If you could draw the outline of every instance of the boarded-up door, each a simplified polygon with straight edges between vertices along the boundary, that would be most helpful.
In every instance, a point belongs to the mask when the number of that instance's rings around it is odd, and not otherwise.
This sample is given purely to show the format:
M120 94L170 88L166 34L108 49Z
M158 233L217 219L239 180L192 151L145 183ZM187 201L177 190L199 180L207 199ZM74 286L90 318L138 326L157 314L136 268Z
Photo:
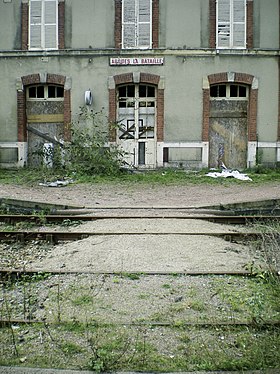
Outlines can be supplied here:
M211 100L210 105L209 152L209 166L215 168L220 167L223 162L227 168L234 169L241 169L246 168L247 162L247 100Z
M35 87L32 87L28 90L26 107L27 111L27 129L28 151L28 166L38 166L45 162L51 166L53 160L52 149L55 149L63 139L64 133L64 112L63 89L64 88L52 86L39 86Z

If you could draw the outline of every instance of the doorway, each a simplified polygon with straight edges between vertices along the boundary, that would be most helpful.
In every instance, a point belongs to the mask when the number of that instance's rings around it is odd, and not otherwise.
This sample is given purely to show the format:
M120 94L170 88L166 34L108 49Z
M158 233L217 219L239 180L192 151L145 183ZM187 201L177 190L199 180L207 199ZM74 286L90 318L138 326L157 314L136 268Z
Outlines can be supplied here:
M26 87L26 104L27 126L27 147L28 153L27 162L29 166L38 166L43 163L47 166L53 166L53 159L55 148L59 148L63 145L64 133L64 87L59 85L47 84L42 85L39 84Z
M128 84L118 86L117 91L117 121L119 125L117 136L117 142L125 152L125 161L128 167L131 166L143 168L154 168L156 165L156 105L157 101L156 96L156 86L145 84Z
M242 169L246 168L247 162L248 128L247 124L248 102L249 90L248 86L244 85L227 83L214 85L210 86L210 107L209 130L209 166L213 168L219 168L224 164L227 168L234 169Z

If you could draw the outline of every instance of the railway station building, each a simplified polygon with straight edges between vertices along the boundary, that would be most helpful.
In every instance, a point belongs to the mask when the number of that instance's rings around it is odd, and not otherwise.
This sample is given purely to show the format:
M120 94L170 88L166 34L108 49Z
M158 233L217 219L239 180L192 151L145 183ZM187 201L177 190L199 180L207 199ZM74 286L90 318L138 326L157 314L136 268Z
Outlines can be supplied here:
M139 168L178 167L190 168L219 167L222 161L229 168L241 169L253 167L258 163L273 167L280 162L280 103L279 24L280 0L0 0L0 166L4 167L32 165L34 150L43 149L54 142L63 143L71 140L71 126L83 106L89 111L98 112L103 108L109 122L120 124L108 132L108 141L125 149L127 163Z

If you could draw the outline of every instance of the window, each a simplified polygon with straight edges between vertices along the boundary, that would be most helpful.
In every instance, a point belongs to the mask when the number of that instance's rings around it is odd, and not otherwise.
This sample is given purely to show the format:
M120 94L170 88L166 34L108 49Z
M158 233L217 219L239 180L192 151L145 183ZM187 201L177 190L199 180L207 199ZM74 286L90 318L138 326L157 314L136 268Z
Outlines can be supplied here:
M54 100L59 99L57 100L62 100L64 96L64 89L62 86L48 85L35 85L37 86L32 86L28 87L27 92L27 99L42 99L44 100L49 99Z
M29 49L58 49L58 0L30 0L29 13Z
M216 11L217 19L216 26L217 24L216 35L216 44L217 48L223 49L227 49L234 48L238 49L246 48L246 0L217 0L217 7Z
M152 0L123 0L122 5L122 47L126 49L133 48L152 48Z
M248 87L244 85L232 84L220 84L216 85L212 85L210 88L210 97L215 99L219 98L224 99L247 99L248 97Z

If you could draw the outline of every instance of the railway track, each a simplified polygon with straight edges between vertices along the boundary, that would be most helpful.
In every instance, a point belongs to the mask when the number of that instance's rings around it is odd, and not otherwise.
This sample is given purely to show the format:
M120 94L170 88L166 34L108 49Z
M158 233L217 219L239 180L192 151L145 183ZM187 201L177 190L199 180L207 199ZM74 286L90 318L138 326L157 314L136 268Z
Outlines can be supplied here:
M192 215L187 215L181 216L177 214L172 215L163 214L162 212L155 209L157 211L157 215L153 214L149 215L134 214L126 215L80 215L82 214L74 215L65 214L61 215L42 215L44 216L36 215L23 215L1 214L0 217L0 222L11 224L22 222L27 222L36 224L51 223L61 223L65 221L73 222L74 221L80 221L80 222L112 219L116 220L123 219L121 220L138 219L160 219L193 220L201 220L215 223L230 224L238 224L243 225L251 223L275 221L275 222L280 220L280 215L239 215L204 215L200 214Z
M137 232L131 232L127 231L123 232L88 232L46 231L2 231L0 234L0 240L5 242L14 240L22 242L37 240L42 240L51 243L56 244L61 241L74 241L86 239L92 236L153 236L201 236L205 236L221 238L229 242L242 242L252 240L257 240L263 237L263 233L251 232L233 232L229 233L215 232L201 232L197 233L191 232L147 232L143 231ZM275 234L273 234L274 238Z
M133 336L133 329L143 336L145 343L149 333L153 334L153 338L161 342L167 333L173 339L180 334L189 334L210 336L217 333L217 342L225 336L230 336L230 340L237 340L239 335L243 333L255 335L277 335L280 327L279 314L257 315L249 315L244 305L246 300L258 301L259 294L246 296L252 282L258 283L254 269L242 267L225 270L221 269L175 271L145 271L141 272L99 271L99 265L93 271L75 267L75 271L64 268L39 270L17 266L6 268L0 268L0 329L5 332L4 339L13 337L22 350L31 337L37 336L37 344L43 346L50 335L52 344L65 336L75 343L75 337L71 331L82 326L87 329L91 323L106 334L119 334L120 328ZM228 242L245 244L249 241L263 239L263 234L252 229L249 225L255 223L262 223L280 220L280 216L250 216L195 214L179 215L173 211L156 210L152 212L144 211L131 214L108 211L104 214L92 215L83 214L35 215L0 215L0 222L15 226L13 231L3 229L0 233L0 241L5 243L4 248L14 246L9 243L17 241L25 244L13 247L27 248L31 241L57 244L66 241L82 241L91 237L116 237L122 243L128 239L119 237L128 236L132 243L135 237L145 237L150 244L149 236L156 236L155 240L160 241L160 236L176 241L175 236L190 237L195 240L200 236L208 245L208 237L220 238ZM246 226L247 232L237 232L236 226L226 232L218 227L213 232L201 229L194 233L191 228L197 225L179 225L185 221L200 220L218 224ZM228 307L234 296L233 290L240 281L241 286L232 309ZM75 231L75 224L90 223L87 229L81 232ZM33 224L31 229L16 230L21 222ZM168 218L167 229L156 230L155 221L160 225ZM118 299L123 301L123 305L128 300L128 306L118 305ZM224 294L230 290L230 297L224 301ZM77 337L77 346L82 340L83 334ZM83 250L85 241L76 245ZM160 269L157 258L154 269ZM110 221L117 221L114 227L110 225ZM144 220L145 224L136 225L140 220ZM191 343L196 338L188 341L188 350ZM253 304L254 314L258 304ZM225 243L229 247L238 245ZM131 296L126 300L126 292ZM93 253L96 247L91 246ZM95 263L99 261L97 255Z
M27 222L35 225L54 224L65 224L78 223L105 220L123 220L127 221L132 220L166 220L198 220L230 225L246 225L254 223L260 223L280 220L280 216L259 215L255 216L217 215L189 215L185 216L175 215L166 215L162 214L156 215L92 215L47 215L43 216L33 215L20 215L2 214L0 217L0 222L10 224L14 224L22 222ZM41 231L30 230L8 231L2 230L0 233L0 241L9 241L16 240L21 242L35 240L43 240L50 243L57 243L60 241L71 241L82 240L91 236L116 236L127 235L131 236L136 235L162 235L166 236L177 235L185 235L194 236L194 235L218 237L230 242L236 242L252 240L257 240L261 238L262 234L257 232L233 232L229 233L219 232L201 232L197 233L191 232L177 232L171 231L161 232L143 231L131 232L127 230L123 232L93 232L76 232L51 230Z

